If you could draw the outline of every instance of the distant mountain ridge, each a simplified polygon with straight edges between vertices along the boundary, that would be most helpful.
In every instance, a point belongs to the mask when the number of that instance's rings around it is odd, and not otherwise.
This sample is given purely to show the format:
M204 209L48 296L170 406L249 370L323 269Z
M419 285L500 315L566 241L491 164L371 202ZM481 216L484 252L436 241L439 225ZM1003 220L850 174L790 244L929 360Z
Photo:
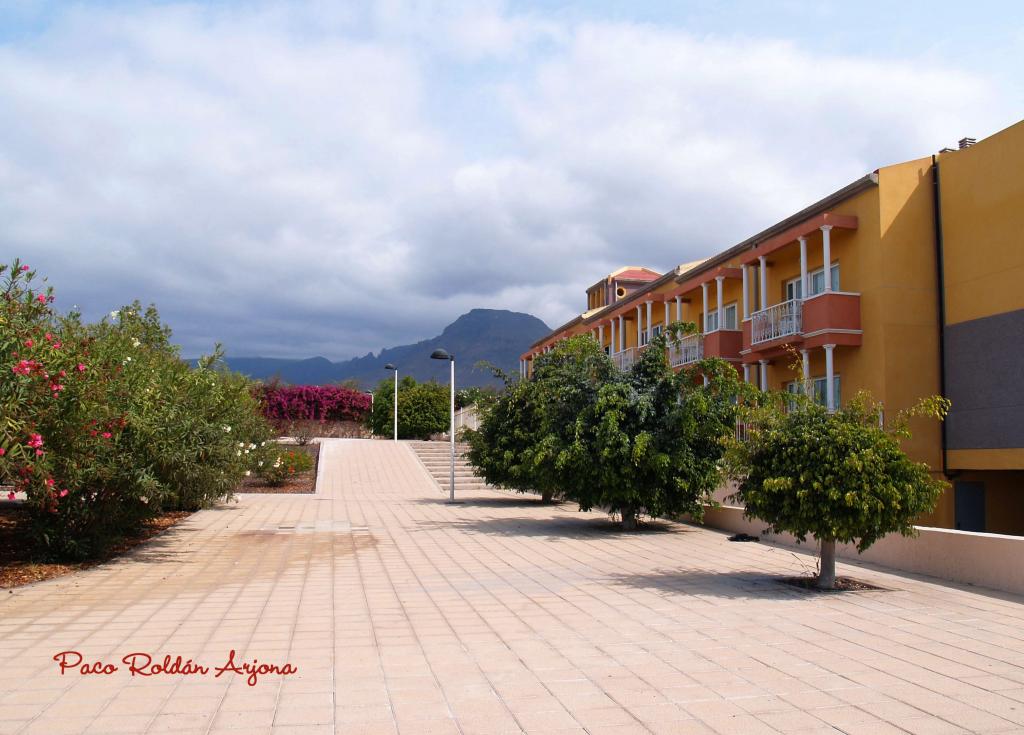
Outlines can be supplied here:
M473 367L480 361L487 361L511 374L518 372L519 357L531 344L551 331L545 323L532 315L504 310L473 309L445 327L441 334L414 344L386 348L376 355L372 353L342 362L333 362L322 357L303 359L288 359L253 357L228 357L226 361L230 369L264 381L276 376L291 384L322 384L355 379L367 390L389 375L384 369L384 364L393 363L398 367L400 377L410 375L419 381L434 380L446 383L449 376L447 363L430 359L432 351L441 347L456 356L456 387L495 385L499 383L490 372Z

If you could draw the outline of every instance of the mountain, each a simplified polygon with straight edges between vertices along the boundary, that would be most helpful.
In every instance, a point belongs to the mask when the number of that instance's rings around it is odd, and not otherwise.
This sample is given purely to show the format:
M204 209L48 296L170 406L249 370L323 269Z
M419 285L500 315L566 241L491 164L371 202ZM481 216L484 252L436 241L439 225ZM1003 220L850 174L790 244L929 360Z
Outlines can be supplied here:
M399 378L410 374L418 381L435 380L446 384L449 376L448 363L429 358L434 349L443 348L456 356L456 387L495 385L499 383L489 372L475 367L477 361L487 361L514 375L518 371L519 357L535 341L550 332L549 327L539 319L528 314L501 310L473 309L445 327L441 334L414 344L386 348L376 355L371 354L341 362L332 362L322 357L296 360L254 357L228 357L226 361L230 368L256 379L268 379L276 375L286 382L296 384L324 384L355 378L366 389L373 388L380 380L390 376L383 366L391 362L399 368Z

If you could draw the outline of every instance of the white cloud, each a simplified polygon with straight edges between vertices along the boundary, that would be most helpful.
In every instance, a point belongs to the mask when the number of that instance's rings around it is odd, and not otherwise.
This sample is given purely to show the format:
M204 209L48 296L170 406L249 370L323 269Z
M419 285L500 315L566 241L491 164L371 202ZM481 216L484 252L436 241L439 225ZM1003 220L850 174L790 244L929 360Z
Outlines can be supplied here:
M134 296L157 302L191 355L214 338L223 338L234 353L345 356L424 337L472 306L528 310L555 325L581 309L582 289L624 262L667 268L727 246L882 164L926 154L973 131L989 130L1007 114L995 81L908 58L897 62L810 53L782 40L699 37L675 29L625 24L590 24L508 12L499 4L448 4L387 0L364 12L330 3L254 5L222 9L183 4L62 11L43 32L0 45L0 244L46 268L60 293L100 314ZM470 98L485 114L478 120L438 114L438 107ZM491 139L488 154L465 142L470 134Z

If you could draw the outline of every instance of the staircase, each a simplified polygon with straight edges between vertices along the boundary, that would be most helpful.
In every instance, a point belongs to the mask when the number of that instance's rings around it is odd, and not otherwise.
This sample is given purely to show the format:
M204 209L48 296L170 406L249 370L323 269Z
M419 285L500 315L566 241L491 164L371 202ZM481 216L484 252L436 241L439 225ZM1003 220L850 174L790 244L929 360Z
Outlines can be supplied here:
M408 443L443 492L447 493L449 489L451 460L451 451L449 442L419 441L409 441ZM481 478L475 475L472 467L463 455L469 448L463 444L456 444L455 473L456 495L460 492L493 489Z

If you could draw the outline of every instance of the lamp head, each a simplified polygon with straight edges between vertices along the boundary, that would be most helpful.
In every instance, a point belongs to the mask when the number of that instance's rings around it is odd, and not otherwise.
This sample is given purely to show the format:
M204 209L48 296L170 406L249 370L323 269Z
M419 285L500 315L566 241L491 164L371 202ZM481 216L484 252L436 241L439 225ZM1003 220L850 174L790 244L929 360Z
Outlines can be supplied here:
M392 370L390 371L396 370L396 366L390 363L389 363L384 366L385 371L386 370Z
M431 359L444 360L454 360L453 356L449 354L446 350L442 349L436 349L431 355Z

